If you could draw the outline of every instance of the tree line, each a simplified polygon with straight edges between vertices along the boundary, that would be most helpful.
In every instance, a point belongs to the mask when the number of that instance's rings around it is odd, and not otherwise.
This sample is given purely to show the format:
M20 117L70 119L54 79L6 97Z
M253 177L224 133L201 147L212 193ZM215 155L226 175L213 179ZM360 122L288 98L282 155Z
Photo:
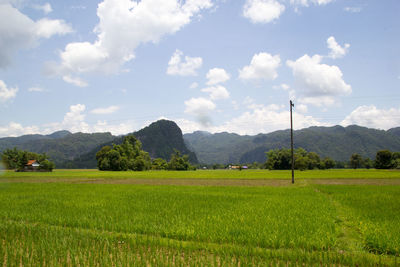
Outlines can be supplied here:
M124 136L124 139L121 145L105 146L100 149L96 154L97 164L99 170L122 171L132 170L133 171L158 170L188 170L195 169L189 162L189 155L182 155L179 151L175 150L169 162L161 158L151 159L148 152L142 151L142 143L132 135Z
M40 154L23 150L20 150L15 147L12 149L7 149L0 153L1 162L4 164L5 168L11 170L13 169L18 171L22 171L29 160L36 160L39 164L38 170L48 171L52 171L55 167L54 163L48 159L47 153Z
M365 168L388 169L400 169L400 152L392 152L388 150L381 150L376 153L376 156L374 160L372 160L368 158L364 158L360 155L357 153L352 154L352 155L349 162L349 167L354 169L361 168Z
M352 154L348 163L337 162L328 157L321 159L317 153L313 152L308 152L302 148L294 149L294 168L300 170L324 169L339 168L351 168L355 169L360 168L393 169L400 169L400 152L392 152L388 150L382 150L377 152L374 161L369 158L364 158L357 153ZM276 149L266 152L267 159L264 166L268 169L273 170L287 170L292 168L291 150L283 148L281 149Z

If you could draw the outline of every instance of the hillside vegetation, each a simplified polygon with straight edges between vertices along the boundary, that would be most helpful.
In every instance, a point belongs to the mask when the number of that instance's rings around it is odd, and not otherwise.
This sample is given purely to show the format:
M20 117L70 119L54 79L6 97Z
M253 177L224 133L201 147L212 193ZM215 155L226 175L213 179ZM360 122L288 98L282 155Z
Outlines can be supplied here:
M363 157L374 158L377 151L387 149L394 151L400 151L400 128L396 128L386 131L367 128L353 125L346 127L339 126L329 127L312 127L294 131L294 144L295 148L303 148L310 152L315 152L323 158L329 157L337 161L349 161L352 154L357 153ZM241 136L236 134L226 133L211 134L206 132L196 132L192 134L184 134L185 143L197 154L199 162L210 164L217 163L229 164L230 163L239 163L266 162L266 152L273 149L290 148L290 130L284 130L282 131L277 131L267 134L261 134L254 136Z
M123 141L123 136L114 136L109 133L95 133L91 134L85 133L71 133L67 131L60 131L49 135L27 135L19 137L14 137L0 138L0 152L16 147L20 149L31 151L37 153L46 153L51 160L55 163L57 168L97 168L96 154L103 146L115 144L120 145ZM160 120L132 134L142 142L143 150L149 153L151 158L162 158L169 161L175 149L188 156L191 163L197 163L197 156L187 148L184 142L181 129L173 122L165 120Z

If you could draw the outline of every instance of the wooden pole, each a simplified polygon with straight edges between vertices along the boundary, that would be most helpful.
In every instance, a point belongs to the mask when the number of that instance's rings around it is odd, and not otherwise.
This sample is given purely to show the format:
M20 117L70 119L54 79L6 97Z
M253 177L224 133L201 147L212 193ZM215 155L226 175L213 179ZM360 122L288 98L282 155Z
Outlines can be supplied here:
M290 115L291 131L291 150L292 166L292 184L294 184L294 159L293 136L293 126L292 111L292 107L294 107L294 105L292 101L290 99Z

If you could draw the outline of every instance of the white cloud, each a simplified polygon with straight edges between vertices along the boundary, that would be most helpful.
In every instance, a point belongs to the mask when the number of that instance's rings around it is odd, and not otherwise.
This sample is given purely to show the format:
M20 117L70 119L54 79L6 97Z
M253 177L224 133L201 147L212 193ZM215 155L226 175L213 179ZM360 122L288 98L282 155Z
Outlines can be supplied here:
M299 88L302 95L302 101L304 104L323 105L333 105L336 97L350 94L352 90L350 85L346 84L342 77L343 75L338 66L330 66L325 64L321 64L322 56L316 55L310 58L307 54L294 61L288 60L287 64L292 70L296 83L296 87Z
M330 49L329 57L334 58L332 59L340 58L346 55L347 54L350 47L350 44L345 43L343 47L338 44L333 36L330 36L327 40L327 44L329 49Z
M7 67L11 62L13 57L19 49L27 49L33 46L37 40L44 37L47 38L55 34L65 34L71 32L71 29L64 21L58 20L43 19L35 22L10 4L0 2L0 18L6 19L8 23L0 23L0 68Z
M203 125L202 123L185 119L174 119L184 133L188 133L199 130L206 130L213 133L220 132L232 132L244 135L255 135L259 133L268 133L273 131L286 129L290 128L290 112L284 108L286 107L275 105L254 105L251 110L243 113L239 116L216 126L210 125L211 124ZM304 115L295 111L293 115L295 117L294 126L295 129L299 129L314 126L331 126L331 124L321 122L311 116Z
M28 48L34 43L35 39L34 22L28 17L21 13L15 8L8 4L0 4L0 18L7 19L7 23L0 23L0 68L8 66L11 62L12 57L19 49L23 49Z
M300 113L307 113L308 109L307 105L303 104L299 104L295 106L295 110L299 112Z
M311 4L318 5L323 5L330 4L328 3L335 1L333 0L290 0L290 3L293 5L301 5L307 7Z
M70 107L70 111L66 113L62 122L61 126L64 130L65 129L69 130L73 132L89 132L89 126L85 121L85 116L84 112L86 108L86 106L82 104L77 104L75 105L71 105Z
M122 135L136 131L132 123L123 123L112 125L109 124L105 121L98 121L96 124L91 127L93 132L110 132L114 135Z
M9 136L19 136L27 134L49 134L61 130L67 130L73 132L83 132L87 133L96 132L110 132L115 135L127 134L135 130L133 122L129 121L117 124L108 124L107 121L98 121L94 124L89 124L85 121L86 113L86 106L82 104L78 104L69 106L69 111L64 116L62 122L56 122L38 126L24 126L15 122L11 122L5 126L0 126L0 137Z
M24 127L20 124L15 122L10 122L8 125L4 126L0 126L0 137L12 137L19 136L27 134L34 134L39 132L39 128L36 126L30 126Z
M210 100L205 98L199 97L201 98L191 98L191 99L184 102L186 107L184 112L195 116L199 123L204 126L207 126L211 124L210 111L211 113L214 109L215 111L216 105Z
M189 88L192 89L194 89L198 87L200 85L196 82L193 82L190 86Z
M278 75L277 73L277 69L280 65L281 60L279 55L272 56L272 55L268 53L262 52L254 55L251 61L250 65L243 67L239 72L239 78L243 80L260 80L258 79L272 80L276 79Z
M61 65L58 71L62 75L67 75L73 73L96 72L111 73L115 73L119 71L121 66L134 58L134 50L141 44L150 42L157 43L162 37L176 32L186 25L190 23L191 19L203 9L207 9L213 6L210 0L188 0L184 2L177 0L143 0L138 2L129 0L105 0L98 5L97 14L99 18L99 24L94 28L97 35L97 40L92 43L84 42L70 43L60 55L61 59Z
M44 92L44 89L40 87L31 87L27 89L29 90L27 91L32 92Z
M43 19L38 20L35 25L36 25L36 33L38 37L47 38L49 38L54 35L64 35L73 32L72 28L62 20L51 20L47 18L43 18Z
M278 19L285 9L285 6L281 4L275 0L247 0L243 8L243 16L249 19L253 23L268 23Z
M245 112L241 115L225 123L217 128L217 131L223 131L234 132L240 134L245 134L254 135L260 133L266 133L278 130L286 129L290 128L290 111L279 109L276 105L264 106L256 105L253 110ZM299 129L312 126L322 126L328 124L322 123L310 116L306 116L302 114L294 112L293 116L296 118L294 122L294 128Z
M48 14L52 12L53 10L50 4L51 3L46 3L42 5L36 5L38 4L31 6L35 9L43 11L46 14Z
M12 88L8 88L4 81L0 80L0 102L5 102L11 99L15 98L18 91L18 87Z
M100 115L110 114L114 113L120 109L120 107L118 106L112 105L114 106L110 106L105 108L97 108L90 111L90 113Z
M183 63L181 57L183 56L183 52L177 49L172 56L169 62L168 63L167 74L172 75L189 76L193 76L197 75L196 70L202 66L202 58L200 57L191 57L185 56L185 60Z
M88 85L88 83L81 79L77 77L72 77L68 75L64 76L63 75L63 80L68 83L72 84L79 87L87 87Z
M345 6L344 11L351 13L357 13L361 12L362 8L360 7L346 7Z
M382 129L386 130L394 127L398 127L400 124L400 108L380 109L373 105L368 106L364 105L358 107L349 114L340 124L346 126L354 124L367 127L374 128Z
M230 95L226 88L220 85L215 85L217 86L206 87L208 88L204 88L200 91L205 92L210 94L210 96L211 100L228 99Z
M209 85L213 85L217 84L222 83L229 80L230 78L230 74L225 71L224 69L220 68L212 68L214 69L210 69L206 75L206 77L208 80L206 84Z

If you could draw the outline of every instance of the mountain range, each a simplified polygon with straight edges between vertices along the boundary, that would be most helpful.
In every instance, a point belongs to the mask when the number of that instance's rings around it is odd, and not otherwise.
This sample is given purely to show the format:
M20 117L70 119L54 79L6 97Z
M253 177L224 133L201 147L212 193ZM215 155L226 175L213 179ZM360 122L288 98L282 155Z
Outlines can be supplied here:
M353 153L358 153L364 157L375 158L376 152L380 150L387 149L394 151L400 151L400 127L391 129L386 131L352 125L345 127L340 126L326 127L311 127L294 131L294 147L297 148L301 147L311 152L316 152L322 157L330 157L337 161L348 161ZM226 132L213 134L199 131L191 134L185 134L184 139L189 148L195 152L200 162L209 164L216 163L240 163L265 162L266 158L265 153L271 149L290 148L290 130L282 130L266 134L259 134L255 136L242 136L235 134Z
M147 151L152 158L163 158L168 160L175 149L189 156L190 163L212 164L216 163L229 164L257 162L262 162L266 161L265 152L273 149L290 147L290 130L275 131L271 133L252 136L224 132L212 134L208 132L200 131L183 135L181 130L174 121L160 120L136 132L132 133L142 142L143 150ZM330 157L338 161L348 161L352 153L358 153L364 157L374 158L377 151L384 149L388 149L392 151L400 151L400 126L386 131L352 125L347 127L338 126L328 127L311 127L294 131L294 140L295 148L300 147L317 153L322 157ZM59 131L48 135L26 135L18 137L10 137L0 138L0 152L13 147L38 153L47 153L50 159L55 162L57 168L96 168L97 163L95 157L96 152L106 145L121 144L124 136L114 136L109 133L71 133L67 131Z

